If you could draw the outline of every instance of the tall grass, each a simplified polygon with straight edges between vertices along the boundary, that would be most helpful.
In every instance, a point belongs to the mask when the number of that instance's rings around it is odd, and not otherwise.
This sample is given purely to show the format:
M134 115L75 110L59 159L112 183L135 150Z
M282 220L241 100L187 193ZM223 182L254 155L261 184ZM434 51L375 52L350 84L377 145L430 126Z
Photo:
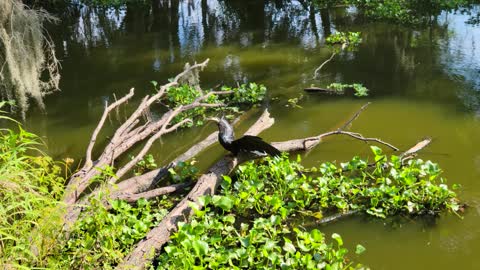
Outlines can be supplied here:
M60 210L59 203L63 190L65 178L61 177L62 168L49 157L40 151L41 142L37 136L24 130L19 124L17 130L0 128L0 269L7 269L28 268L32 266L47 265L46 258L55 248L60 228ZM3 115L0 110L0 121L15 121Z

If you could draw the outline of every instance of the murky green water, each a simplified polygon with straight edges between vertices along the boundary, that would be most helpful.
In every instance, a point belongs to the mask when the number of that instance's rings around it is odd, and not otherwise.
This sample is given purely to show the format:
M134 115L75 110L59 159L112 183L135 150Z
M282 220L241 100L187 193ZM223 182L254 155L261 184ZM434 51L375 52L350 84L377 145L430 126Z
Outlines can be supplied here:
M208 69L202 75L202 83L207 86L252 81L263 83L269 88L268 106L277 123L262 135L267 140L283 140L313 135L338 127L366 102L371 101L371 105L352 126L352 130L383 139L405 150L427 135L434 139L432 145L422 152L421 157L439 162L450 182L462 184L460 197L470 205L463 220L449 215L438 220L435 225L417 220L395 225L383 220L348 219L322 228L326 233L339 232L352 251L357 242L367 247L367 252L359 258L352 258L376 269L480 269L480 225L480 145L478 137L480 133L480 27L464 23L470 17L465 14L443 14L432 27L417 30L381 23L368 23L357 17L354 10L332 10L323 14L295 1L227 1L205 0L183 1L156 1L149 7L131 7L118 11L106 10L72 9L59 15L70 19L50 28L63 64L61 92L47 97L48 116L32 110L26 122L29 129L45 137L50 153L58 158L83 156L88 139L101 115L103 100L112 100L112 94L122 95L135 86L137 99L151 90L150 80L163 81L176 74L187 61L211 59ZM355 155L367 155L370 149L365 144L342 137L327 140L303 159L308 166L327 160L345 161ZM342 53L323 68L319 82L312 80L313 70L331 55L324 43L325 33L336 31L361 31L364 42L358 51ZM170 159L213 130L211 126L180 132L162 139L154 149L154 154L160 161ZM313 83L323 86L335 81L348 83L361 82L371 90L369 98L337 97L304 94L302 88ZM302 96L300 108L286 107L287 99ZM220 147L208 151L209 157L223 153ZM119 121L111 117L110 127Z

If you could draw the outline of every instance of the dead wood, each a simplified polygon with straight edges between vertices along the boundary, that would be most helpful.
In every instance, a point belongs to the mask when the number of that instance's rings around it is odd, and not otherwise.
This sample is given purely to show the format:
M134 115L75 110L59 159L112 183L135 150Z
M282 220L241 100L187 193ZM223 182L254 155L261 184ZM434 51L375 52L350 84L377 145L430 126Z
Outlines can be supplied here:
M95 190L90 194L82 198L74 205L70 207L64 218L67 222L72 223L77 220L81 212L88 203L90 197L99 195L99 193L110 194L110 196L102 201L105 207L110 207L107 199L124 199L128 201L132 201L137 200L143 196L145 198L150 198L162 195L163 191L171 190L171 188L163 190L160 188L157 189L158 195L154 196L155 192L150 192L148 191L156 186L159 181L168 175L168 170L177 166L178 163L191 159L204 150L213 144L218 141L218 131L215 131L208 136L203 140L190 148L185 152L163 167L138 176L131 177L115 185L106 188L102 187ZM233 124L240 122L243 118L252 113L252 111L249 111L241 116L234 120Z
M146 199L154 198L159 196L168 194L183 190L188 187L194 184L192 183L194 182L185 182L187 183L182 183L170 185L171 186L162 187L151 190L145 192L133 194L131 193L116 193L112 196L110 198L114 200L122 200L126 201L130 203L133 203L137 201L141 198Z
M375 142L386 146L394 150L394 151L398 151L399 149L391 144L383 141L377 138L371 138L365 137L361 134L352 132L338 130L323 133L317 136L299 139L292 140L281 142L273 142L272 145L281 151L286 151L290 152L295 151L307 151L311 149L321 142L323 138L334 135L345 135L366 142Z
M343 94L343 91L338 91L334 89L324 88L322 88L314 86L311 86L303 89L305 90L303 91L308 92L322 93L331 94Z
M107 107L97 127L92 136L92 139L87 150L87 162L80 171L72 176L67 186L63 202L67 205L72 205L77 201L78 197L90 184L92 178L99 174L98 168L102 168L113 163L116 158L132 147L136 143L141 141L160 130L165 134L165 132L174 112L178 114L186 109L171 111L165 114L158 120L153 122L147 121L145 124L138 126L142 115L151 105L162 97L168 88L178 85L179 80L195 69L202 69L208 64L208 59L202 63L193 65L179 74L170 82L160 87L157 93L151 97L147 95L138 106L132 115L117 129L108 145L107 145L98 159L94 162L91 161L91 150L96 139L96 135L102 127L107 115L111 110L127 100L133 95L133 90L128 94L110 106ZM196 106L201 106L202 99L198 99L187 107L192 108Z
M318 73L323 67L325 65L329 62L335 57L336 53L337 52L333 52L331 56L325 61L316 69L315 68L313 79L317 79L318 77Z
M322 225L334 222L339 220L340 219L351 216L357 213L359 213L359 210L351 210L344 212L335 214L328 216L316 221L315 223L318 224L322 224Z
M402 161L409 157L410 157L416 154L416 153L424 148L430 144L432 140L430 139L432 138L426 138L419 142L415 145L400 155L400 157Z

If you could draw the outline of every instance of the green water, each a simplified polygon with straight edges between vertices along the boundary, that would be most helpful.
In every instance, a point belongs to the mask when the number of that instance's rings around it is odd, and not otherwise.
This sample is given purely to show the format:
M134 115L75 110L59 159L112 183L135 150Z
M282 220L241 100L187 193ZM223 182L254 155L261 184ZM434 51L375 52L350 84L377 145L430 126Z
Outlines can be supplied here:
M358 258L354 254L351 258L375 269L480 269L480 260L477 253L480 248L480 150L480 48L480 26L464 24L470 15L458 13L442 14L431 27L415 29L390 24L366 22L351 9L329 10L326 15L294 1L153 1L152 6L140 7L131 6L119 11L90 9L78 7L57 14L64 20L58 25L49 27L62 63L62 91L46 97L47 115L31 109L26 122L26 127L44 137L50 154L58 158L72 157L78 160L83 156L89 137L101 115L103 102L126 93L132 87L136 87L136 102L143 95L152 92L151 80L162 82L176 74L187 61L211 59L209 66L200 77L205 88L219 83L232 84L253 81L265 84L269 90L266 104L276 121L274 126L261 135L268 141L278 141L318 134L338 127L366 102L373 102L353 124L351 130L387 141L405 150L424 137L433 137L433 142L419 157L439 162L449 183L461 183L460 198L470 206L462 219L451 215L443 216L434 223L417 220L397 224L389 221L351 218L320 228L328 234L340 232L353 254L355 244L361 243L368 251ZM304 157L305 165L316 165L325 160L345 161L355 155L366 156L370 151L366 144L343 137L335 137L325 141ZM215 129L213 125L208 126L179 132L163 138L153 149L154 156L165 163ZM358 51L342 53L322 69L320 80L312 80L313 70L330 56L330 50L324 46L325 33L336 31L361 31L364 41ZM324 86L334 81L348 83L361 82L371 90L369 98L316 95L303 93L302 89L313 84ZM201 157L205 167L225 152L217 146ZM287 99L301 97L300 108L287 107ZM117 117L112 116L102 137L118 123ZM245 129L253 118L246 121L238 129ZM471 11L478 13L480 8L476 7Z

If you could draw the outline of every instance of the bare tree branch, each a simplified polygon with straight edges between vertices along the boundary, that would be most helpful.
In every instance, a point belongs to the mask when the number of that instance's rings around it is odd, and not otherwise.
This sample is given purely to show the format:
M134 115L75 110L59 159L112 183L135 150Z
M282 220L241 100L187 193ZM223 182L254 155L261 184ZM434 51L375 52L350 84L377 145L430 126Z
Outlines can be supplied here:
M323 66L332 60L336 54L336 52L333 52L329 59L328 59L321 64L316 70L315 68L313 79L317 79L318 75L318 73L323 67Z
M183 190L187 187L191 186L194 182L185 182L187 183L182 183L170 185L171 186L162 187L145 192L134 194L118 194L118 192L115 196L111 197L111 199L115 199L124 200L130 203L136 202L138 200L142 198L147 199L154 198L163 195L173 193L178 191Z
M343 130L348 127L351 123L357 119L360 115L371 103L372 102L368 102L359 109L345 124L341 126L338 130Z
M108 106L107 101L105 104L105 109L103 114L96 128L92 134L92 136L86 152L86 160L85 162L86 166L92 166L92 151L98 135L100 131L103 126L106 119L109 113L114 109L125 102L132 97L133 97L134 93L134 88L131 88L129 93L119 100L115 102Z

